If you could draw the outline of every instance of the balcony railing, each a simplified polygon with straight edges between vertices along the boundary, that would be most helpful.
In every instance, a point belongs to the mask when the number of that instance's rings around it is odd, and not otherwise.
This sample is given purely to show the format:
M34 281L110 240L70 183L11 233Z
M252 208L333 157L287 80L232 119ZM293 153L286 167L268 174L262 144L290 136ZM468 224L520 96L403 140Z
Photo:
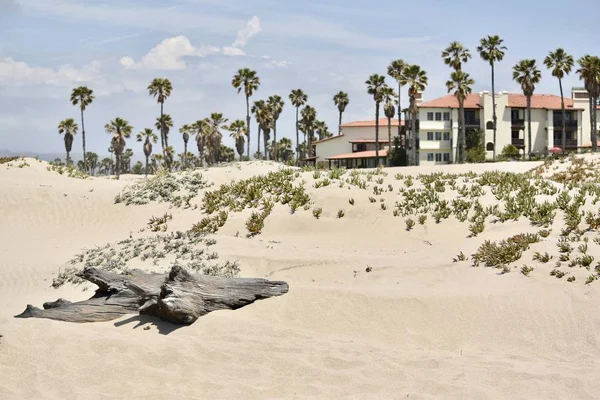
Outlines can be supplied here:
M568 128L577 128L578 124L578 121L576 120L568 120L570 121L565 121L565 126ZM553 122L555 128L562 128L562 120L560 119L554 119Z
M480 125L480 119L470 118L465 120L465 126L475 126L479 127Z
M576 148L578 147L578 143L577 139L566 139L566 148ZM554 146L557 147L562 147L562 138L557 136L558 137L554 137Z
M512 145L513 145L517 147L523 147L524 145L524 139L512 138L511 141Z
M524 119L512 119L511 122L512 125L515 126L524 126Z

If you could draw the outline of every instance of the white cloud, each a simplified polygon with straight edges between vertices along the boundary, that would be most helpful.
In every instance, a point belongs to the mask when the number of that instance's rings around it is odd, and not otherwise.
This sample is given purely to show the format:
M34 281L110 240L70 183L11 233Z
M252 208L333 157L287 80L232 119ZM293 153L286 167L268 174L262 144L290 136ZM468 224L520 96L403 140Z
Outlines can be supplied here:
M260 58L267 60L264 65L268 68L283 68L288 66L292 64L291 62L287 61L280 61L272 59L270 56L263 56Z
M224 55L229 56L245 56L246 54L243 50L238 48L232 47L223 47L222 51Z
M219 53L220 49L214 46L203 45L199 47L194 47L185 35L165 39L146 54L142 58L139 62L135 62L133 58L129 56L121 58L120 63L126 68L146 68L160 70L182 70L186 68L186 64L183 57L204 57L211 54Z
M250 38L251 38L257 34L262 31L260 20L257 16L253 16L247 23L246 27L238 31L236 39L232 45L232 47L242 48L246 45Z
M0 84L17 86L41 84L62 85L70 85L74 83L80 83L92 81L98 77L100 62L94 61L80 69L74 67L68 64L62 65L55 70L51 68L39 67L32 67L24 62L17 61L10 57L0 59Z

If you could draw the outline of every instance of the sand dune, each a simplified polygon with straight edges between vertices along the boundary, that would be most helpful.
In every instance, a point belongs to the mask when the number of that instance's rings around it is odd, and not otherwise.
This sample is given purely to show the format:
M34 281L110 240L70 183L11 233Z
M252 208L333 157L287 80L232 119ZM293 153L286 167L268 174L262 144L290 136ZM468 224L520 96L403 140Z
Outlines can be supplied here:
M260 235L247 239L245 222L251 212L230 213L226 224L214 235L221 260L238 260L242 275L288 281L291 291L282 297L261 301L239 310L210 313L188 327L174 327L158 320L134 315L112 322L80 325L47 320L13 319L29 303L37 305L61 297L75 300L90 297L90 292L68 284L56 290L50 287L53 277L80 250L127 238L153 235L145 229L149 218L171 212L168 231L186 230L205 216L200 208L170 208L167 202L133 206L114 204L115 195L140 177L126 176L120 182L102 177L79 180L48 171L45 163L28 159L29 167L0 166L0 356L0 399L144 398L277 399L440 399L594 399L600 390L600 281L584 284L593 269L561 267L570 274L559 280L549 274L559 254L555 245L563 223L561 211L556 216L551 235L525 252L511 273L504 274L498 269L451 261L461 251L471 256L485 240L498 241L522 232L536 233L527 219L494 224L486 221L485 231L469 239L469 222L461 223L452 217L436 225L430 215L426 223L406 232L405 217L394 217L393 210L405 181L394 179L397 173L416 176L436 172L453 173L495 171L527 172L542 163L516 163L387 169L380 187L394 189L375 196L370 186L367 191L351 185L314 188L313 172L301 173L314 207L322 207L323 213L319 219L301 208L292 215L287 206L276 204ZM255 162L199 171L213 186L202 190L190 203L200 205L203 193L227 182L279 170L275 164ZM551 253L555 258L546 265L531 260L534 251ZM591 240L599 234L589 231L589 254L600 260L600 246ZM528 277L518 272L523 263L536 268ZM487 206L499 202L488 192L480 201ZM599 210L589 200L582 210ZM576 276L576 282L566 283L567 276ZM344 210L344 218L337 218L338 210Z

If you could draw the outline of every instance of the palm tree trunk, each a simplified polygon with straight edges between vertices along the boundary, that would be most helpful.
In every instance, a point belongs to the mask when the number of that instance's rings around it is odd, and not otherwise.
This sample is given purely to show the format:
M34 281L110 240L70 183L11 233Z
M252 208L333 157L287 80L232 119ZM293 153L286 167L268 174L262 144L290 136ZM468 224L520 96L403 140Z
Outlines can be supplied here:
M379 104L380 103L376 102L376 108L375 113L376 119L375 124L376 132L375 130L376 148L376 158L375 156L376 162L376 167L380 166L379 165Z
M399 122L398 129L398 137L401 138L402 132L402 117L401 98L401 85L399 81L398 86L398 118Z
M145 158L145 175L147 178L148 174L148 170L149 158L147 155Z
M343 113L340 109L339 114L339 118L338 131L338 135L341 135L342 131L342 126L341 128L342 122L342 115Z
M65 163L67 167L68 166L70 165L70 152L68 151L66 151L66 159Z
M186 170L187 168L187 142L188 141L184 142L184 160L183 170Z
M531 117L531 95L527 95L527 116L528 122L527 120L528 128L528 158L530 162L532 159L532 138Z
M411 102L410 107L411 129L411 135L410 139L411 143L411 159L410 161L411 165L416 165L416 156L417 158L416 149L416 114L414 111L415 103L414 105L415 101L412 97L410 101Z
M388 148L387 152L388 166L391 167L392 165L392 161L391 142L391 119L392 118L388 117Z
M162 124L161 125L161 133L160 131L161 137L161 143L163 155L166 159L166 155L165 151L166 147L166 143L165 139L164 130ZM163 104L161 101L160 105L161 103L160 117L162 122L163 114Z
M495 63L491 62L491 70L492 92L493 116L493 161L496 161L496 152L497 130L497 116L496 111L495 88L495 75L494 64ZM482 136L485 143L485 134Z
M299 107L296 107L296 144L297 142L296 149L296 166L299 166L300 154L299 132Z
M87 166L86 147L85 132L84 123L83 108L81 108L81 112L82 130L82 134L83 152L83 156L84 168L86 168L87 170L88 164Z
M592 106L590 109L590 113L592 116L593 121L592 124L592 132L591 136L592 146L592 152L595 153L598 151L598 147L597 143L598 139L597 132L597 111L596 106L598 102L598 97L594 96L592 100Z
M249 100L249 96L246 96L246 109L247 113L246 120L246 125L247 133L246 131L247 141L248 139L247 146L248 160L249 162L251 157L250 152L250 118L250 111Z
M459 113L458 117L459 123L459 130L457 144L457 151L456 149L458 163L460 164L464 163L464 151L463 144L466 135L464 115L464 101L460 98L458 98L459 106Z
M263 140L264 156L265 160L269 160L269 157L267 151L268 151L267 144L267 136L265 131L263 129L263 136L264 134Z
M562 143L562 152L563 156L565 154L566 146L566 115L564 102L564 98L561 78L559 78L559 84L561 100L562 122L562 137L561 135Z
M119 180L120 174L120 160L121 162L120 155L118 154L116 154L116 179Z
M257 130L258 135L257 136L257 153L260 153L260 144L261 130L260 125L258 125Z
M273 157L274 161L278 161L277 142L277 133L276 126L277 122L278 121L274 120L273 125Z

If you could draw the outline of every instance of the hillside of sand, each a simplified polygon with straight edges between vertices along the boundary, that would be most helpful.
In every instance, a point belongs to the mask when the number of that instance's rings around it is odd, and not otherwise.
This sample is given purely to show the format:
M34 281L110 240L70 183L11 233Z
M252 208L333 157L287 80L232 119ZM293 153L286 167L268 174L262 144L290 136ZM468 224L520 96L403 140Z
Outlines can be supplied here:
M233 311L212 312L188 327L174 327L155 319L133 315L107 323L78 324L36 319L14 319L29 304L37 305L62 297L73 301L90 297L93 286L64 284L57 289L50 287L60 272L82 265L69 263L77 253L129 239L140 240L189 229L206 217L204 195L234 181L243 183L220 194L231 203L249 186L248 177L281 174L278 164L258 162L198 170L206 184L185 205L154 201L141 205L115 204L115 196L145 178L125 176L118 181L104 177L77 179L49 170L46 163L28 159L0 167L0 399L144 398L285 399L439 399L594 399L600 390L600 282L594 278L600 256L597 193L593 187L550 180L554 166L547 165L534 181L517 174L541 167L542 163L507 163L400 168L328 174L294 170L283 178L296 187L302 186L310 201L294 210L274 193L262 195L274 203L259 235L247 238L246 220L264 208L264 203L238 212L220 206L228 218L212 237L220 261L237 261L241 275L288 281L290 293ZM154 263L134 257L127 266L166 270L173 259L168 255ZM170 214L163 232L150 232L149 219Z

